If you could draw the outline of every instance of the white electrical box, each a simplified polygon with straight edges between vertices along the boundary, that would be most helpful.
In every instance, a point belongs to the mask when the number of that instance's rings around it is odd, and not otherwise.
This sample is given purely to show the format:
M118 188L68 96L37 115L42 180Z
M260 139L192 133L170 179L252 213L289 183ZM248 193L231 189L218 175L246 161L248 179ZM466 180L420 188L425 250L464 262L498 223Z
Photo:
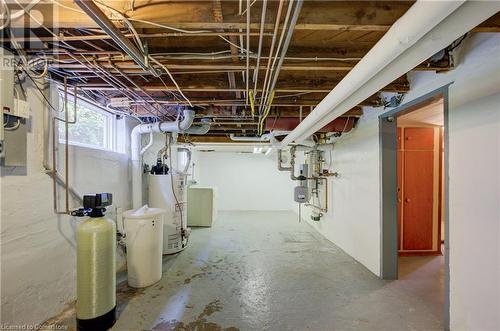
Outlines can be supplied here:
M192 186L188 188L187 199L188 199L187 218L187 222L188 226L211 227L217 215L216 200L216 190L212 187L204 187Z
M14 102L14 111L8 115L10 115L23 118L28 119L30 115L29 113L30 109L29 104L28 102L20 99L15 99Z
M14 110L14 60L13 55L2 47L0 47L0 109L1 113L0 126L0 156L4 157L4 125L3 112L9 112Z
M4 113L10 113L14 111L14 58L12 54L0 46L0 104L1 108Z

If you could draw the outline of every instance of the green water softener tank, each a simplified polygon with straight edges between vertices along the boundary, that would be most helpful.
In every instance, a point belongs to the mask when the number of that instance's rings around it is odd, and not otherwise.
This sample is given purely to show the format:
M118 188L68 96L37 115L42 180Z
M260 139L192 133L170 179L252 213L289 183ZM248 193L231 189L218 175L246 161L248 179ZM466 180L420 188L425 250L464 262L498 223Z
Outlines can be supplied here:
M105 207L111 205L112 197L110 193L84 195L84 208L80 210L83 215L89 216L89 218L77 226L77 297L76 308L77 330L82 331L92 330L96 331L107 330L112 327L115 322L116 296L116 274L115 267L116 233L115 223L104 216Z

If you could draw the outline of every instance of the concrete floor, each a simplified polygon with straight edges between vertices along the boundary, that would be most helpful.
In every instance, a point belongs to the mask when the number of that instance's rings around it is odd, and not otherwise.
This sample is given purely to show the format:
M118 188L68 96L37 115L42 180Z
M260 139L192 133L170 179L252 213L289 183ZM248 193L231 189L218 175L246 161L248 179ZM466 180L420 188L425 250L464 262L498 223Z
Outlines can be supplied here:
M439 300L442 286L437 275L441 258L401 259L402 280L390 282L381 280L334 245L322 237L305 223L298 223L296 215L290 212L225 212L220 214L214 227L194 229L188 249L177 255L165 258L163 279L158 283L143 290L130 289L125 283L120 284L117 297L119 317L113 330L289 330L443 330ZM74 330L74 312L71 307L53 320L47 324L65 324Z

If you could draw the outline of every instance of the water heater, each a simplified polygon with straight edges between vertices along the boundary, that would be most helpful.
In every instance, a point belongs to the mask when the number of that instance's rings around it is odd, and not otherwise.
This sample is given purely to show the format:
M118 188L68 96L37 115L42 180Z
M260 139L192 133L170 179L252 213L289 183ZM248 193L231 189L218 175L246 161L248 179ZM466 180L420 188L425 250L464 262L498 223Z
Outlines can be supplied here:
M110 193L100 193L102 194L84 195L84 208L74 212L73 216L89 216L89 218L77 226L76 238L77 244L77 296L76 307L77 329L81 331L90 330L94 331L107 330L112 327L115 321L116 297L116 274L115 267L116 233L115 223L104 216L105 207L111 205L112 197Z
M159 208L166 210L163 228L163 254L172 254L181 251L187 245L187 199L186 178L185 174L175 172L175 170L169 169L167 174L148 174L149 199L148 204L150 207Z

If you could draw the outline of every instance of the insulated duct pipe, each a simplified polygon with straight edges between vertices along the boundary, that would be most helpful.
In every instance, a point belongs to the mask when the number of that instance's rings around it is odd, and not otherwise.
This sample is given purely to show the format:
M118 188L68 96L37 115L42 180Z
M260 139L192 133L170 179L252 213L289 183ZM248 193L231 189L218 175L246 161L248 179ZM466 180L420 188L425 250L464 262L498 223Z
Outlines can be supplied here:
M182 132L182 133L196 135L202 135L207 134L211 127L211 123L209 119L208 121L202 119L202 121L201 125L193 125L187 129L183 131Z
M412 47L391 63L382 71L377 74L359 89L337 106L334 111L318 121L302 134L292 139L299 141L305 139L315 131L350 109L372 95L382 87L387 85L395 79L403 75L428 58L438 50L445 48L458 38L465 34L476 26L496 13L500 10L500 2L496 1L468 1L451 15L444 20L420 40Z
M268 135L256 136L237 136L233 134L230 134L230 138L232 141L241 142L266 142L270 140Z
M280 142L274 137L278 136L282 136L286 135L291 131L272 131L272 132L265 134L261 136L252 136L248 137L244 136L237 136L233 134L230 134L230 138L232 141L251 142L272 142L270 143L274 145Z
M290 134L282 141L281 148L309 132L315 133L311 128L316 127L316 123L327 116L329 121L339 116L329 116L333 112L337 113L337 106L360 88L375 75L382 70L404 52L412 46L442 21L460 7L466 1L427 1L419 0L398 20L396 21L382 38L342 80ZM435 51L427 56L429 57L441 48L435 47Z
M142 176L141 157L140 153L141 149L141 135L145 133L156 133L175 132L177 133L184 132L190 128L194 120L195 112L190 109L184 109L183 114L183 118L181 121L177 120L172 122L161 122L145 124L140 124L134 127L131 133L131 150L132 172L132 184L133 208L139 208L142 204Z

